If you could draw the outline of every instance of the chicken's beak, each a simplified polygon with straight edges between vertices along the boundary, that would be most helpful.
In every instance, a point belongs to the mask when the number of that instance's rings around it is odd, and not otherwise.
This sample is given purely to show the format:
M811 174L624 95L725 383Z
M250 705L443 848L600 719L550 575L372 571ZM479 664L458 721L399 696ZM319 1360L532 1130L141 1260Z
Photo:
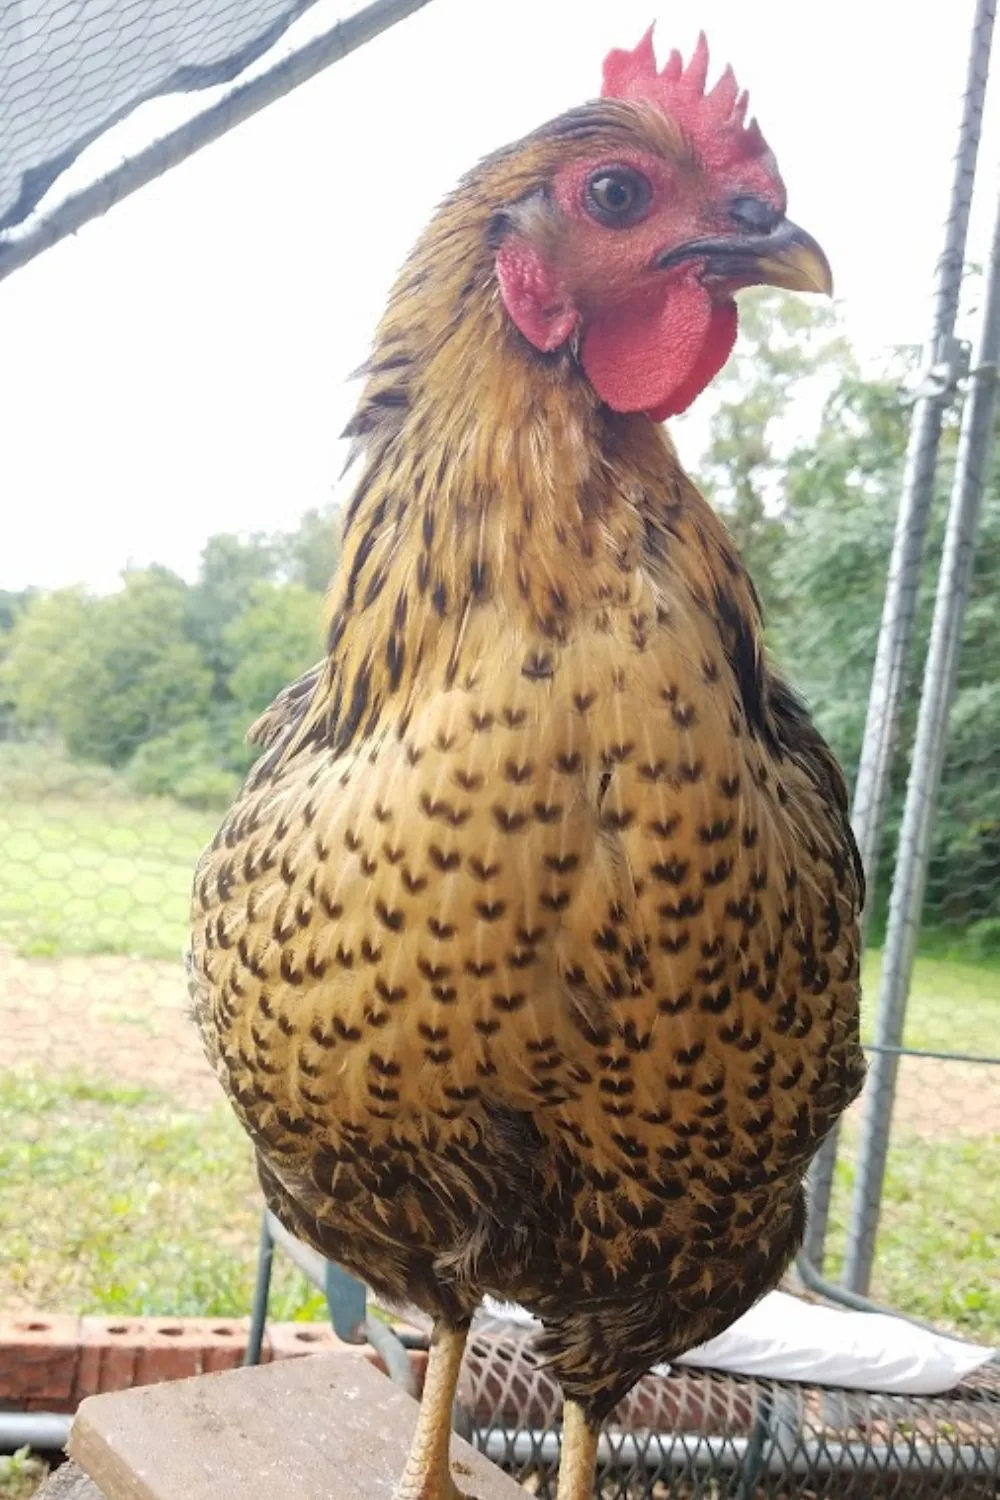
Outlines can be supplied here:
M757 283L792 290L833 295L832 271L826 256L819 244L802 229L786 220L771 234L762 238L765 242L758 253L753 257Z
M656 268L662 270L684 261L699 260L703 265L702 279L721 284L730 290L755 285L768 285L784 289L833 295L833 279L829 263L819 244L801 228L786 220L782 221L768 234L721 236L692 241L663 253L657 260Z

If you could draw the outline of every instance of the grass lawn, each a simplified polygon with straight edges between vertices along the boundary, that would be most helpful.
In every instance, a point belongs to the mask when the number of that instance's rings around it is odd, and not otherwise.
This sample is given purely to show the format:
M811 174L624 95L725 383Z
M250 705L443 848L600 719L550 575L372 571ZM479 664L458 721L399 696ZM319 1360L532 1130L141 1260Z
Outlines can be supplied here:
M920 954L915 965L904 1030L904 1045L919 1049L966 1052L973 1054L1000 1055L1000 964L995 960L975 963L968 960ZM880 949L866 952L863 965L863 1037L868 1041L873 1035L883 954Z
M112 953L152 958L177 958L184 938L192 871L197 854L218 828L219 814L194 811L167 800L132 797L121 779L104 769L80 766L42 747L0 745L0 941L29 956Z
M1000 1345L1000 1282L997 1278L998 1244L998 1183L1000 1179L1000 1135L981 1139L932 1141L898 1135L891 1146L884 1189L871 1296L889 1306L981 1342ZM827 1273L837 1278L843 1263L848 1214L854 1178L857 1132L846 1128L842 1135L830 1221Z
M179 1111L165 1095L81 1079L47 1080L0 1074L0 1305L131 1315L245 1316L249 1310L261 1206L248 1142L224 1103L209 1111ZM275 1259L271 1315L281 1319L323 1317L323 1302L280 1253Z

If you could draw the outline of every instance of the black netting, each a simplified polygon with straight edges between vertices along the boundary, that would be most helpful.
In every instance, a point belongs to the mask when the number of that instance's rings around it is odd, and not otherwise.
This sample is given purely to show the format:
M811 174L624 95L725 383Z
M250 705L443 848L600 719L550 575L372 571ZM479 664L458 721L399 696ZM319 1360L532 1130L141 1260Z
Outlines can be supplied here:
M91 141L145 100L168 93L195 90L230 81L267 50L315 0L15 0L0 9L0 231L18 224L29 214L55 179Z

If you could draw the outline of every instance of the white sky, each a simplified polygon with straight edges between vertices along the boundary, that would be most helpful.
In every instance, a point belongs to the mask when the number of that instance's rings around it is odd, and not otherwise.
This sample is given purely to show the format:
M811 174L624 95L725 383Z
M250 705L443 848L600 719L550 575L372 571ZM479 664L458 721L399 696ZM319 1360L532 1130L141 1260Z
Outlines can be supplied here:
M337 437L353 398L345 378L363 357L392 276L437 200L478 156L598 92L601 60L610 46L632 46L656 15L660 58L673 43L689 53L699 25L707 31L716 73L728 59L745 87L788 184L791 216L817 236L829 254L852 334L866 352L923 340L950 176L974 0L841 0L822 6L798 0L435 0L423 10L0 283L0 587L57 586L78 580L109 588L126 562L162 561L190 575L203 541L214 531L290 527L304 508L328 501L341 462ZM984 258L1000 153L1000 87L993 81L970 252ZM167 101L92 150L73 176L83 181L177 118L176 101ZM356 4L321 3L298 27L299 36ZM677 436L693 458L701 439L697 420Z

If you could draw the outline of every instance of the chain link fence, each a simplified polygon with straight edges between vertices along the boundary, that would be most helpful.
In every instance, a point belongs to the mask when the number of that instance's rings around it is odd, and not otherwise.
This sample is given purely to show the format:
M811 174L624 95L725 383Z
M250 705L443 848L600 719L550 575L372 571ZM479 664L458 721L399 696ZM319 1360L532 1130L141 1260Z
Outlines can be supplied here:
M866 1285L854 1288L917 1317L955 1323L986 1339L997 1339L996 1233L1000 1220L1000 934L996 750L1000 703L991 665L1000 660L1000 622L995 603L1000 582L1000 499L994 486L984 497L942 769L940 794L931 834L918 949L899 1045L874 1043L876 1002L882 989L884 908L896 866L903 800L925 665L922 651L912 665L902 706L902 744L890 801L874 939L865 967L865 1020L869 1059L894 1063L882 1197L868 1197L866 1217L856 1211L857 1169L867 1097L857 1102L840 1127L824 1267L839 1282L851 1245L862 1239L872 1272ZM941 550L943 495L932 520L932 536L919 604L925 639Z
M612 1416L601 1439L598 1495L604 1500L821 1500L948 1496L984 1499L994 1493L1000 1424L1000 1370L988 1367L934 1401L736 1377L708 1370L678 1368L668 1375L646 1375ZM485 1320L471 1340L458 1393L462 1419L471 1440L514 1475L532 1493L553 1500L558 1462L562 1399L558 1388L538 1365L528 1338Z

